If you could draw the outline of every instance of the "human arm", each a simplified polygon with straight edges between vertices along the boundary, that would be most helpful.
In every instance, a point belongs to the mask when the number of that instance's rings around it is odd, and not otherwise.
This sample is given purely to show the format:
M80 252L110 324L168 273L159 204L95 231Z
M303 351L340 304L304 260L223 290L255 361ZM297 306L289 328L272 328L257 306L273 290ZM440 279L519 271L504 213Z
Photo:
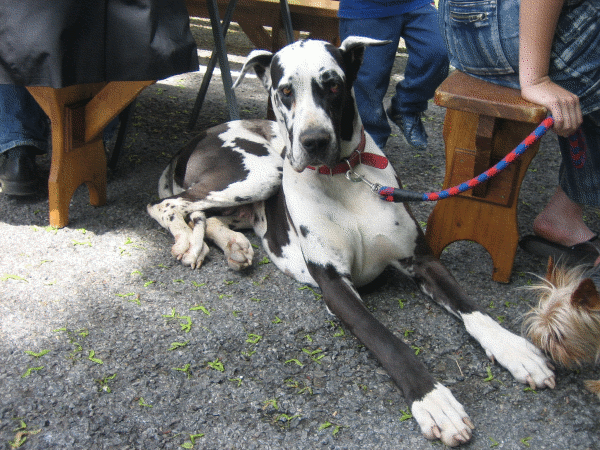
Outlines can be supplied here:
M519 74L522 98L547 107L555 121L553 129L557 134L565 137L571 134L578 128L582 121L582 115L578 97L551 81L548 75L552 42L564 0L521 0L520 7L520 23Z

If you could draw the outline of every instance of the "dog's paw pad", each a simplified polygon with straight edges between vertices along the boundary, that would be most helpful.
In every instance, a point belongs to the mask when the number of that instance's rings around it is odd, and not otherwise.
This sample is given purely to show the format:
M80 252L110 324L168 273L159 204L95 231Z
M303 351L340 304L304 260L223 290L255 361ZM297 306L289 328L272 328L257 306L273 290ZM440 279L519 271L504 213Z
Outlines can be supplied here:
M254 252L250 243L242 233L238 233L239 236L237 236L229 241L225 249L225 256L227 257L228 265L233 269L238 271L248 267L252 264Z
M454 447L468 442L471 438L474 427L472 422L462 406L454 397L448 388L438 383L432 391L425 395L422 400L413 402L411 406L411 411L415 419L419 425L424 436L429 440L439 439L446 445L450 447Z

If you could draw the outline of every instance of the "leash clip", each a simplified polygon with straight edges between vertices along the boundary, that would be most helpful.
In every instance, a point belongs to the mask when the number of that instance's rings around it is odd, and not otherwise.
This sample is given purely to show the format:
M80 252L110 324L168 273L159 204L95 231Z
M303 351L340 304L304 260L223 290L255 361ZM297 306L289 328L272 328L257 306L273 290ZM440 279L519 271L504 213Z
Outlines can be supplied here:
M362 182L368 185L370 189L374 194L378 195L382 185L377 183L373 183L368 180L361 175L355 172L350 168L345 174L345 176L349 181L354 182Z

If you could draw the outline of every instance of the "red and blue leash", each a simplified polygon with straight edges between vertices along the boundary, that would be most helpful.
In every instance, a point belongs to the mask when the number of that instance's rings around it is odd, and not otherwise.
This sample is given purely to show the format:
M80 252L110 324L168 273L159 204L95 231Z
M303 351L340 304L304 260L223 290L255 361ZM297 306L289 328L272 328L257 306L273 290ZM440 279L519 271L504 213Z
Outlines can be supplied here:
M495 176L522 155L531 145L537 141L552 127L554 120L550 115L528 136L513 150L508 154L499 162L478 176L456 186L441 191L426 193L421 193L390 187L378 187L377 193L385 200L390 202L423 201L436 201L457 195L473 188ZM578 129L573 135L569 136L569 140L571 148L571 157L574 167L578 168L582 168L585 162L585 145L581 129Z

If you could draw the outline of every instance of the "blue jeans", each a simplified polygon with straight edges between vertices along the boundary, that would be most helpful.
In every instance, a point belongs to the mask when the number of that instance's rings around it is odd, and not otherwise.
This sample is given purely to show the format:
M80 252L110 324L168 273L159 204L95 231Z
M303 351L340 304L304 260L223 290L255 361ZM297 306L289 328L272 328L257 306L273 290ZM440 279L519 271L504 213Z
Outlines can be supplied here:
M391 103L392 113L403 114L417 114L426 110L428 101L433 97L435 90L448 74L448 56L439 30L437 11L433 5L427 5L416 10L397 16L374 19L348 19L340 18L340 36L342 40L352 35L392 41L387 45L366 48L363 62L354 85L354 90L360 115L366 130L373 138L380 148L384 148L391 131L390 125L383 106L383 100L389 85L391 73L400 38L404 38L409 55L403 79L396 86L396 91Z
M578 203L596 206L600 206L600 2L596 0L583 0L577 4L565 6L560 16L553 43L549 75L554 82L578 96L584 117L582 129L587 149L586 162L583 168L577 170L571 162L570 147L567 139L559 138L562 162L559 174L559 184L570 199ZM440 27L449 52L451 65L464 72L493 83L519 89L519 0L439 0Z
M0 154L17 146L31 146L37 148L40 154L46 152L49 133L48 118L24 86L4 85L0 84Z

